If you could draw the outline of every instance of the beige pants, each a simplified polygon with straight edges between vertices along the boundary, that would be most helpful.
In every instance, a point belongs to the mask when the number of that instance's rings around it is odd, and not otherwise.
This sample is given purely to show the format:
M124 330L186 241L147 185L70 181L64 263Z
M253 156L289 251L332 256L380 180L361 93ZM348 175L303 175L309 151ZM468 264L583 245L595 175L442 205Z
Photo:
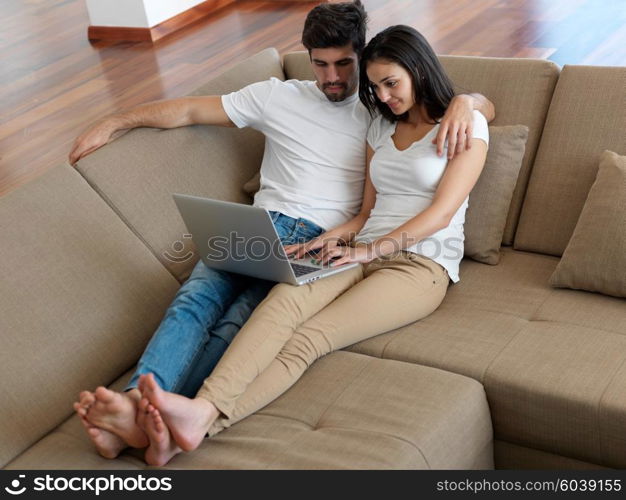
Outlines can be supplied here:
M382 258L310 284L299 286L280 284L274 287L237 335L209 378L204 383L197 395L212 402L222 414L208 432L211 436L270 403L289 388L315 360L328 353L381 333L403 326L429 315L439 306L445 295L449 280L447 273L440 265L429 259L412 253L401 252L391 257Z

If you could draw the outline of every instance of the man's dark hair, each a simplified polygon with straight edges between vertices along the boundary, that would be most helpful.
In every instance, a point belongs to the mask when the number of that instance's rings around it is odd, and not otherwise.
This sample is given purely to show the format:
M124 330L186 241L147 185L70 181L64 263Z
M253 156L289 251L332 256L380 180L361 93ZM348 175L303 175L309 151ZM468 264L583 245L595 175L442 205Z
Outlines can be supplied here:
M389 27L376 35L364 49L361 57L360 68L359 98L373 116L377 110L391 122L407 119L408 112L400 116L394 114L387 105L381 102L372 88L366 71L368 62L379 60L396 63L403 67L411 76L416 104L423 104L431 120L437 121L442 117L455 94L453 85L427 40L416 30L410 26L399 25Z
M354 2L326 3L319 5L312 9L307 16L302 35L302 42L308 51L317 48L325 48L342 47L350 43L356 53L360 55L365 45L365 41L367 21L367 14L360 0L355 0Z

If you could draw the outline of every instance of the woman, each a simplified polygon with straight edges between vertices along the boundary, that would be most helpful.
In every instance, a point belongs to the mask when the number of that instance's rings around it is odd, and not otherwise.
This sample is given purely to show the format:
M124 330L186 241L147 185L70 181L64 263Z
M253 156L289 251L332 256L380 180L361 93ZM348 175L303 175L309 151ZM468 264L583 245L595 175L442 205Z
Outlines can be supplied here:
M428 43L416 30L407 26L393 26L383 31L370 41L362 55L360 73L360 98L372 114L378 114L368 133L368 172L361 211L354 219L305 244L286 247L288 253L298 256L317 250L318 259L336 265L357 261L363 265L305 286L277 285L250 318L194 400L160 390L152 375L142 376L140 386L143 396L139 418L150 440L145 460L152 465L162 465L178 452L194 450L208 434L212 436L271 402L290 387L316 359L332 351L423 318L433 312L444 298L450 279L456 282L462 253L463 225L468 195L480 175L487 153L488 131L485 118L475 111L472 147L448 162L445 156L438 156L432 141L441 118L454 94L453 87Z

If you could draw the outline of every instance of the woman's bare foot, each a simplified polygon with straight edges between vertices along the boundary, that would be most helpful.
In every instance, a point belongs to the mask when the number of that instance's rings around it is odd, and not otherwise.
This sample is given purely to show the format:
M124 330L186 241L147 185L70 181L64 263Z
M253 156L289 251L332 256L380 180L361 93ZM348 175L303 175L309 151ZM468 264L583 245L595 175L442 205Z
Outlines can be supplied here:
M128 445L119 437L112 433L94 426L84 417L79 415L80 420L88 436L94 445L99 454L105 458L110 459L116 458Z
M149 439L150 444L145 453L145 460L147 464L154 466L162 466L166 464L176 455L182 452L182 449L176 444L162 418L159 411L149 403L147 399L142 399L138 407L137 420L138 425L145 431Z
M141 383L143 397L159 411L161 417L178 446L185 451L192 451L200 445L209 429L220 413L214 405L208 401L200 398L192 399L176 394L162 390L157 383L152 374L142 375Z
M118 393L102 387L98 387L93 395L95 399L86 412L85 418L93 426L113 434L120 438L129 446L136 448L145 448L149 443L147 435L136 423L137 404L141 398L141 393L136 389L123 393Z

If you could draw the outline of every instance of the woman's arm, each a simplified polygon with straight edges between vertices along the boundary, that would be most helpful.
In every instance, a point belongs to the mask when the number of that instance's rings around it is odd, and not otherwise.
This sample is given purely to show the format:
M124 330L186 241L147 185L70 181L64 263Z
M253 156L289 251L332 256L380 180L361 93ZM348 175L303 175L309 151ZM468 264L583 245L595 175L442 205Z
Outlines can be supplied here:
M481 139L472 139L472 148L457 156L447 164L446 169L439 184L430 206L391 232L381 237L369 244L350 249L340 247L327 251L326 260L335 257L339 257L332 265L339 265L350 262L368 262L376 258L399 251L414 245L420 241L447 227L477 181L483 168L487 152L487 144Z
M372 148L367 143L366 156L366 173L362 203L359 213L351 220L326 232L304 244L287 245L284 247L287 254L293 254L297 258L301 258L307 253L313 251L322 249L317 258L322 258L328 248L332 248L343 242L350 242L365 224L375 203L376 196L376 192L369 175L369 167L373 152Z

